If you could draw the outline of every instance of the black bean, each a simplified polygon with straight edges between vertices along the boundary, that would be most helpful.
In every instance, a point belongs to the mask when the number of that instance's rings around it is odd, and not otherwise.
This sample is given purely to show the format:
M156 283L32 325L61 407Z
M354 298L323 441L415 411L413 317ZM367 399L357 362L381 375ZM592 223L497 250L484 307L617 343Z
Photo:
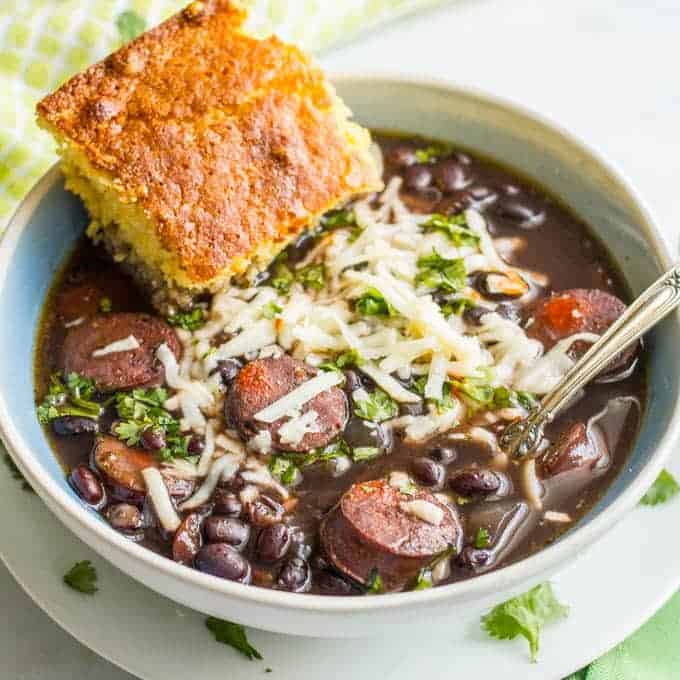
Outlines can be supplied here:
M344 431L343 436L344 440L353 448L360 447L376 447L382 449L388 448L390 443L389 433L382 425L361 419L357 417L352 417L349 421Z
M469 185L472 180L461 165L452 159L446 159L437 162L433 167L432 173L434 178L435 183L443 192L448 193L462 189Z
M510 303L505 302L497 305L496 309L494 311L502 317L513 322L513 323L520 324L521 320L521 315L517 307Z
M449 479L449 485L451 489L461 496L468 498L481 498L495 494L499 490L502 480L498 473L486 468L470 468L458 472Z
M55 434L62 436L75 435L85 433L97 433L99 430L98 422L90 418L74 416L59 416L51 421L51 427Z
M273 524L281 520L285 512L283 507L277 502L268 496L261 495L249 505L248 509L251 522L257 526L265 526Z
M313 555L310 561L313 568L320 571L327 569L330 565L329 561L328 561L324 555L318 553Z
M249 525L242 521L233 517L213 516L207 519L204 524L205 535L208 542L222 543L226 543L238 550L243 549L249 540L250 534L250 529Z
M481 207L493 203L497 198L497 194L487 187L483 186L474 186L467 189L465 193L465 201L468 206L473 207Z
M472 161L470 157L466 154L462 152L454 152L453 156L457 162L463 165L471 165Z
M282 558L286 553L290 546L290 533L287 526L281 523L266 526L260 533L255 544L255 553L258 559L265 562L273 562Z
M444 474L444 470L442 466L430 458L422 457L414 458L411 464L411 469L412 473L418 482L427 486L436 486L442 482Z
M98 506L104 501L105 497L104 489L100 481L92 470L84 464L80 464L71 471L70 478L71 485L85 502L93 506Z
M451 447L437 446L430 451L429 454L430 458L444 465L447 465L454 461L457 457L457 452L455 448Z
M413 189L404 191L401 196L403 202L411 211L420 214L424 214L431 213L435 211L442 211L438 205L442 199L442 195L440 190L433 186L429 186L423 189ZM452 212L459 212L459 210L452 209Z
M316 582L319 588L324 594L331 595L349 595L358 594L359 590L346 580L337 575L327 571L323 571L316 576Z
M205 445L205 441L203 437L199 435L194 434L191 438L188 444L187 449L190 454L195 455L200 455L203 450Z
M344 370L345 382L343 388L346 393L350 394L354 391L363 387L362 381L357 371L350 369Z
M467 323L472 324L477 326L481 325L481 320L483 316L490 313L494 311L493 309L483 306L478 305L474 307L467 309L463 312L463 318Z
M385 159L388 164L400 167L406 167L414 163L416 159L415 156L415 151L411 145L403 144L397 144L388 151Z
M403 175L404 179L404 186L410 189L421 190L425 189L430 186L432 179L432 173L430 169L427 165L420 164L416 164L408 167Z
M197 512L188 515L183 519L175 534L172 545L172 556L175 561L188 566L192 565L196 556L203 544L201 530L202 516Z
M479 549L468 545L463 548L460 554L456 557L455 562L457 566L464 569L473 570L486 566L489 562L492 555L491 551L484 549Z
M230 580L245 583L251 582L251 570L249 562L231 546L225 543L212 543L204 546L200 549L195 559L195 566L199 571Z
M495 206L494 212L498 216L514 223L518 226L524 229L530 229L540 225L544 220L545 214L539 210L536 210L530 207L515 201L503 201Z
M302 592L308 589L311 581L311 571L308 563L303 559L299 557L294 557L286 562L279 573L277 580L277 586L283 589L293 592Z
M213 496L212 500L214 504L214 510L215 514L231 517L239 517L242 511L242 505L240 500L235 494L224 489L217 489Z
M136 506L126 503L119 503L108 507L105 514L112 527L119 531L127 533L136 531L142 528L143 522L142 513Z
M153 451L157 451L165 447L166 445L165 437L163 432L159 430L151 428L144 431L141 437L142 446L147 449Z
M231 359L219 360L215 370L219 372L223 383L227 385L236 378L243 364L238 359L230 358Z

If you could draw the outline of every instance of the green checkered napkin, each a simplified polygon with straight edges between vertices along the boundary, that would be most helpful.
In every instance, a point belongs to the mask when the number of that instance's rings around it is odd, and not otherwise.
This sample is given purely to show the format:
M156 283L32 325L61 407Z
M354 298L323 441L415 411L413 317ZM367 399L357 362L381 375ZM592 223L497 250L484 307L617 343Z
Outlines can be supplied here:
M110 52L122 42L116 20L125 12L134 11L150 27L187 4L187 0L0 0L0 233L16 206L30 188L55 160L54 145L50 137L36 126L33 115L36 102L73 74ZM295 42L307 50L316 51L347 40L376 24L442 0L249 0L251 7L250 29L262 35L275 31L284 39ZM588 668L573 676L569 680L680 680L680 597L679 593L641 630Z

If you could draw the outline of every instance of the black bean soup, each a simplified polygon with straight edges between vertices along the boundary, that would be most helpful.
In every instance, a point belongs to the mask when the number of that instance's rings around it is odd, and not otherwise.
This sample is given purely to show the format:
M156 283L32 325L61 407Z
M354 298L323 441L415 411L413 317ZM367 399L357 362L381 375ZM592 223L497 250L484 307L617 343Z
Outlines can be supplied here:
M285 590L338 595L417 589L465 579L510 564L549 544L590 509L622 469L635 441L645 400L645 375L640 357L622 356L550 428L540 454L530 466L509 461L494 443L509 421L526 413L541 395L531 391L493 386L449 373L441 400L399 400L354 354L321 356L345 377L303 405L302 414L311 413L302 437L283 428L301 414L262 420L262 410L322 372L317 361L288 349L219 358L207 377L220 382L219 407L208 414L231 442L216 450L237 456L205 498L183 507L205 484L206 477L185 472L198 467L208 439L205 430L185 427L172 386L164 385L163 367L154 353L162 342L178 357L199 342L208 342L204 359L234 336L233 328L202 340L192 337L211 301L190 312L164 323L107 253L83 238L61 272L46 304L36 352L36 394L42 423L76 493L116 530L171 559L222 578ZM385 183L399 176L401 207L413 216L440 214L445 227L431 227L461 246L480 241L461 217L469 207L482 216L497 251L519 276L520 290L507 272L467 271L454 292L452 260L418 261L419 282L430 287L431 298L470 334L493 317L508 320L547 352L575 333L602 333L622 310L629 296L623 279L586 226L537 185L488 160L421 138L376 134L383 153ZM322 294L312 278L315 254L328 239L347 237L347 247L356 242L359 218L337 210L322 229L298 239L257 283L280 295L262 314L276 320L297 271L304 271L303 289L312 297ZM398 311L373 291L351 303L371 323L399 324ZM175 516L161 518L146 469L159 470ZM423 396L423 375L399 369L390 373L400 387ZM446 428L436 429L447 409L446 394L463 410ZM436 430L426 437L404 434L429 415ZM580 337L567 350L573 361L589 344ZM382 213L387 228L398 220L396 209ZM378 211L381 199L375 197L364 209ZM366 269L352 263L357 276ZM186 466L171 467L178 457ZM162 397L152 390L167 387Z

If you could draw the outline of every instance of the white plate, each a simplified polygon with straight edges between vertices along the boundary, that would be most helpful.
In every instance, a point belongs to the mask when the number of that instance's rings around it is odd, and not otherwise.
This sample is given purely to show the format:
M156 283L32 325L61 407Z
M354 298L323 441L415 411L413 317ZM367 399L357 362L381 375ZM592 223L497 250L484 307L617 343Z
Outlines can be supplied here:
M457 677L501 677L505 680L558 680L604 653L642 624L680 587L680 546L668 538L676 535L680 519L680 498L664 506L637 508L585 555L553 580L561 600L572 607L569 618L544 630L538 665L529 663L525 641L503 642L492 640L480 632L478 616L464 611L452 612L450 620L433 631L426 621L414 621L412 633L360 640L305 639L250 630L249 639L265 658L262 662L250 662L227 647L215 642L205 627L203 615L179 606L139 584L100 558L58 522L35 495L21 491L21 483L0 471L0 516L15 518L3 525L2 558L9 570L44 611L79 641L117 665L146 680L189 677L224 680L226 669L230 680L246 680L272 667L275 680L313 680L345 677L354 680L393 680L414 677L442 680ZM75 561L89 558L97 567L100 589L92 598L65 588L60 578ZM680 460L672 466L680 476Z

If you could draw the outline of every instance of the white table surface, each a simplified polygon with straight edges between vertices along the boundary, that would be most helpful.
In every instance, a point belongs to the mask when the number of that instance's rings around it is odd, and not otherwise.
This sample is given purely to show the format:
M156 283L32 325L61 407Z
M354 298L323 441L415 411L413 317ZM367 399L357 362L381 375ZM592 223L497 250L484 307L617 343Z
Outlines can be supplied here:
M459 0L446 7L388 25L358 41L327 54L322 60L324 66L335 71L404 73L433 76L483 89L519 102L554 119L612 159L636 185L652 209L668 241L675 251L680 235L680 92L676 71L680 60L680 0ZM130 680L130 676L95 655L60 629L32 603L0 564L0 677L10 680L72 680L78 678L104 680Z

